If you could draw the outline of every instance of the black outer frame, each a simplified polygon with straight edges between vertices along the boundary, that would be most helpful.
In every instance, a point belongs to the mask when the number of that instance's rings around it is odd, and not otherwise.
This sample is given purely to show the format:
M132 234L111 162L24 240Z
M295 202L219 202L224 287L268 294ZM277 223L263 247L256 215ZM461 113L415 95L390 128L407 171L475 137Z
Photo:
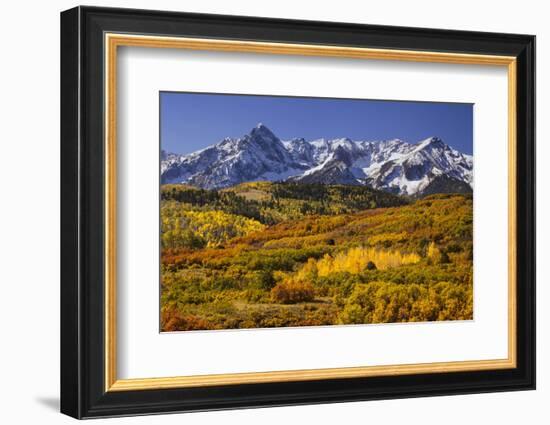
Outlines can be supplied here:
M61 412L76 418L82 418L285 405L289 405L534 389L535 385L535 36L321 22L124 9L100 8L81 6L61 13ZM116 392L104 392L104 149L103 145L104 129L104 53L103 36L105 32L112 32L312 44L513 56L517 58L517 368L506 370L421 374L414 375L235 385L208 387Z

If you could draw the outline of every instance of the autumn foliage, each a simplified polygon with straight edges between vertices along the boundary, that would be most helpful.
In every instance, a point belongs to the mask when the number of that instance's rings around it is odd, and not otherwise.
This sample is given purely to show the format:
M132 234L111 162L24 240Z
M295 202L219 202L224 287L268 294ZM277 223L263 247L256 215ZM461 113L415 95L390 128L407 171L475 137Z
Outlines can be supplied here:
M376 268L383 270L409 264L417 264L422 258L416 253L407 253L403 254L398 251L394 251L378 250L374 248L360 247L355 247L343 252L337 253L333 258L330 254L326 254L321 259L317 261L316 265L319 276L327 276L332 273L343 272L347 272L353 274L358 274L366 270L370 264L370 269Z
M472 239L472 195L432 195L423 199L409 200L362 187L310 185L256 182L218 191L208 191L187 186L167 185L162 188L161 209L161 329L165 331L402 322L449 320L469 320L473 318Z
M314 298L314 289L311 283L298 280L289 279L279 283L271 289L271 296L274 302L285 304L291 304L308 301L312 301Z

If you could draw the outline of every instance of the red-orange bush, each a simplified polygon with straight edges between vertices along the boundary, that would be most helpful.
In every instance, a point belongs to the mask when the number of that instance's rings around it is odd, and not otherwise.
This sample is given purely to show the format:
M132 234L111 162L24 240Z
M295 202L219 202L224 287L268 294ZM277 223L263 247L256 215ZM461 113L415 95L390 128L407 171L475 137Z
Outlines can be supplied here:
M175 308L171 307L162 309L161 318L161 330L165 332L195 330L208 330L213 329L213 326L207 321L195 315L183 315Z
M293 280L287 280L277 284L271 291L271 297L273 301L285 304L291 304L300 302L311 301L314 299L314 288L310 283Z

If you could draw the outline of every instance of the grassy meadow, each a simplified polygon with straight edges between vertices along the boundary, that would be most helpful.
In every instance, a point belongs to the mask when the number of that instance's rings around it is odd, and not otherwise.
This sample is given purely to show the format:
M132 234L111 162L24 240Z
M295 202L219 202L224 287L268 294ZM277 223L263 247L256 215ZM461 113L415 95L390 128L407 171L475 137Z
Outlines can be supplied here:
M450 194L433 195L419 199L407 199L361 186L255 182L220 190L204 190L184 185L162 185L161 193L161 331L174 331L403 322L473 319L473 282L472 195Z

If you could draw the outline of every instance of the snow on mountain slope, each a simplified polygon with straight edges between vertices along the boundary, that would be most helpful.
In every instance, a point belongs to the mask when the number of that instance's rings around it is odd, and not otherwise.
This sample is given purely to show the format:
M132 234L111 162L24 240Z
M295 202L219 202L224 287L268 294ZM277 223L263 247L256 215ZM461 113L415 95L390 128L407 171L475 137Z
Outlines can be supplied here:
M283 180L304 171L309 167L296 161L280 140L265 125L259 124L248 134L238 139L226 138L217 144L188 155L174 156L170 154L169 159L161 162L161 183L186 183L208 189L227 187L247 181L264 180Z
M461 153L445 144L440 138L432 137L414 145L406 144L398 151L394 151L386 160L373 162L368 167L361 169L365 175L365 183L373 187L396 193L412 195L423 191L433 179L440 175L446 176L463 182L473 187L473 157Z
M226 138L217 144L187 155L183 155L161 152L161 183L185 183L208 189L228 187L244 182L264 180L275 181L289 180L298 182L309 183L369 185L374 188L399 194L416 195L428 191L469 191L473 186L473 157L462 153L450 147L437 137L432 137L415 144L411 144L398 139L382 141L353 141L347 138L329 140L323 139L307 141L301 137L283 142L261 123L241 138Z

